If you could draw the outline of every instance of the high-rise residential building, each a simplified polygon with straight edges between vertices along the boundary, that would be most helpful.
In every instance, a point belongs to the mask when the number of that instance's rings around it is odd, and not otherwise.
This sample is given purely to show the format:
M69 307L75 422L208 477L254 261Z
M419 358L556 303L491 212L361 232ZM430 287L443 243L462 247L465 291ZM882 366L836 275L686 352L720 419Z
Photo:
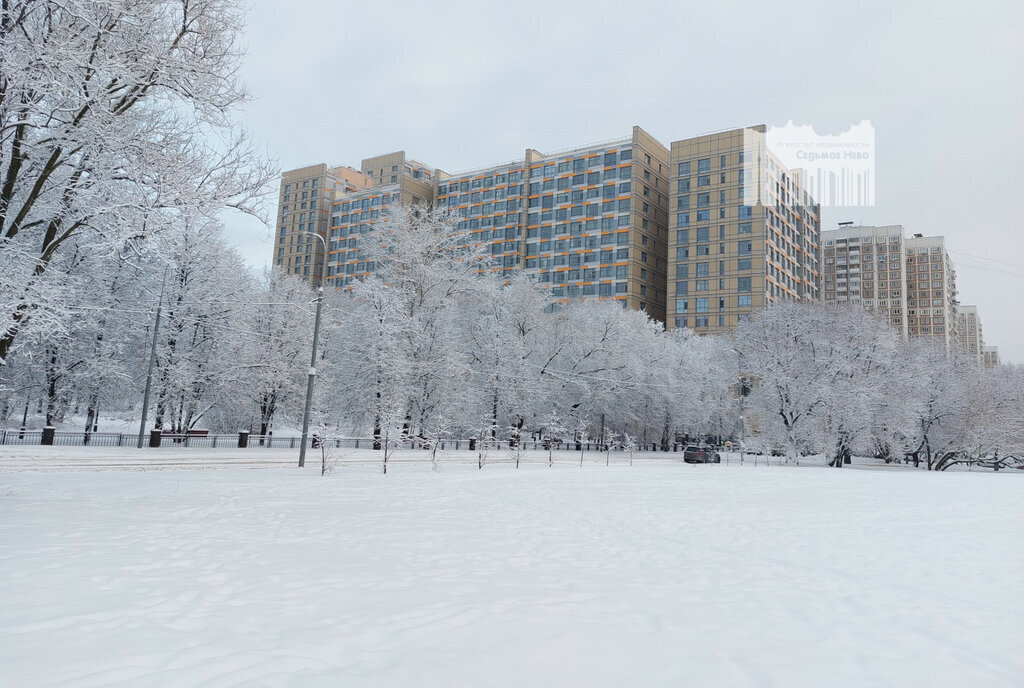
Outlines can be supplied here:
M877 226L860 226L841 222L839 229L822 231L824 271L822 298L823 302L849 302L858 303L882 316L905 337L923 337L940 341L948 352L960 346L961 338L957 325L958 312L955 272L942 236L926 237L920 234L905 239L901 225ZM980 322L978 322L976 350L980 347Z
M451 175L395 152L363 160L359 169L318 165L284 173L274 262L288 273L316 278L319 273L318 247L304 231L320 232L329 241L328 281L343 288L371 271L360 246L360 236L371 230L390 203L426 203L448 208L460 216L459 227L489 246L491 271L527 271L559 299L586 298L613 299L665 322L667 327L689 327L700 333L728 332L746 315L780 300L818 300L822 284L819 207L801 184L802 171L787 169L767 147L764 125L678 140L668 149L639 127L622 139L551 153L528 149L522 159ZM311 191L319 189L315 208Z
M783 300L817 300L820 288L820 208L801 183L801 171L786 168L767 147L765 125L698 136L672 143L669 162L670 208L668 259L669 306L666 328L689 327L700 333L730 332L740 320L759 309Z
M823 263L822 301L827 302L850 302L857 303L885 318L888 323L899 330L904 338L908 336L906 261L906 249L902 226L856 226L851 223L841 223L839 229L822 231Z
M373 181L370 177L354 169L346 167L329 168L326 164L321 163L284 172L281 179L272 264L289 274L305 277L312 284L318 284L323 262L322 244L304 232L313 232L326 238L331 208L336 195L371 188Z
M942 343L948 353L954 350L959 344L956 328L957 322L957 303L956 275L952 261L945 247L944 237L915 234L906 240L906 264L908 333L910 337L929 338L938 343Z
M982 346L982 360L983 366L987 369L997 368L1000 364L1000 359L997 346Z
M330 214L328 279L341 288L371 271L358 244L361 235L371 230L389 204L425 202L448 208L460 216L459 227L489 246L491 271L526 270L558 298L602 298L622 301L623 306L647 311L661 321L665 316L668 185L668 150L637 126L631 136L614 141L548 154L528 149L523 159L452 175L405 159L403 152L364 160L360 168L374 186L337 195Z
M979 365L983 363L983 353L984 345L981 320L975 305L959 305L957 309L957 333L960 350L965 354L975 359Z

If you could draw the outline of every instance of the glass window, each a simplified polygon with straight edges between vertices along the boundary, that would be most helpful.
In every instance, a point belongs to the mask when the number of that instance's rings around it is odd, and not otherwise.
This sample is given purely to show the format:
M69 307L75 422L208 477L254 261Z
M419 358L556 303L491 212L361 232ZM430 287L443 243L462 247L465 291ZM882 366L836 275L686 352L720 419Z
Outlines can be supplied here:
M698 172L709 172L711 167L711 163L710 158L707 158L698 160Z

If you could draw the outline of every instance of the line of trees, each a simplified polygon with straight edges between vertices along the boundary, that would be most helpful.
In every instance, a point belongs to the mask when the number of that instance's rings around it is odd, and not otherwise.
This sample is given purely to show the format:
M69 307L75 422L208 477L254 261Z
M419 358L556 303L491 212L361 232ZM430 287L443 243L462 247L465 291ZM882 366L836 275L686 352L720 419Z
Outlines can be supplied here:
M398 208L361 240L374 272L348 293L328 291L314 404L314 424L338 435L373 436L384 451L412 436L435 448L443 438L458 437L515 444L529 437L581 442L658 444L665 449L684 438L720 437L782 452L792 462L807 454L824 454L838 467L853 453L899 462L909 457L930 469L1020 451L1024 432L1024 373L1009 364L992 371L918 341L906 342L882 321L859 307L781 304L743 321L734 336L698 336L685 329L667 332L643 313L624 309L619 301L584 300L557 304L525 274L489 271L484 246L475 246L444 212ZM264 434L275 424L299 424L310 347L314 293L305 282L276 272L257 279L211 223L183 223L124 256L84 257L61 266L67 296L58 327L31 329L0 370L1 414L9 423L30 399L53 425L76 406L91 421L98 409L130 411L138 406L156 304L165 272L164 314L156 347L154 425L177 433L197 427Z

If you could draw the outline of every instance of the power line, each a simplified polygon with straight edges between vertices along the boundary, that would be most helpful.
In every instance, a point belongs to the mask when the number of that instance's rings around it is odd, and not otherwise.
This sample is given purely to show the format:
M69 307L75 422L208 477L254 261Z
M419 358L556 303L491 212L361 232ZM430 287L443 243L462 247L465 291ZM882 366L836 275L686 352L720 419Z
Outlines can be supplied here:
M1024 264L1007 261L964 253L957 251L950 250L949 252L953 254L979 260L995 262L1013 267L1024 269Z

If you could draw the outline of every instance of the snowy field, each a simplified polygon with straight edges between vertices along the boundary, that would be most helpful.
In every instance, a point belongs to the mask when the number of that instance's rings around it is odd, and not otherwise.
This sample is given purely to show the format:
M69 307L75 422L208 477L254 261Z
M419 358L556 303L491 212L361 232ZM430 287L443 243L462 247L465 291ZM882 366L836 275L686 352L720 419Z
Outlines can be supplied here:
M697 465L662 462L573 465L568 454L552 469L535 462L522 467L448 464L438 473L421 464L396 464L388 476L353 462L323 479L314 471L272 467L266 470L66 470L68 457L95 469L109 468L97 454L38 448L1 449L0 471L0 685L24 687L417 686L743 686L969 687L1024 686L1024 477L1019 471L928 474L922 471ZM124 451L120 467L131 467L136 453ZM232 453L217 452L219 464L230 466Z

